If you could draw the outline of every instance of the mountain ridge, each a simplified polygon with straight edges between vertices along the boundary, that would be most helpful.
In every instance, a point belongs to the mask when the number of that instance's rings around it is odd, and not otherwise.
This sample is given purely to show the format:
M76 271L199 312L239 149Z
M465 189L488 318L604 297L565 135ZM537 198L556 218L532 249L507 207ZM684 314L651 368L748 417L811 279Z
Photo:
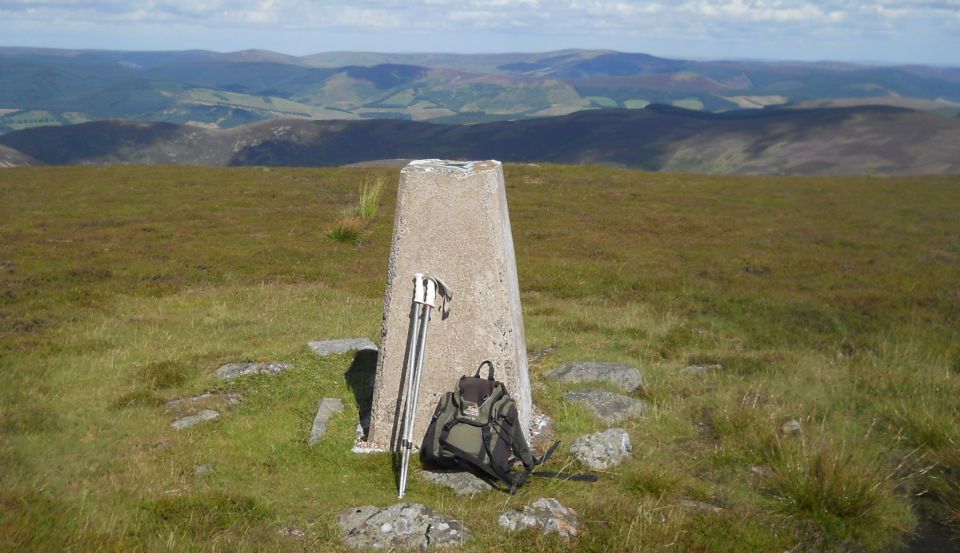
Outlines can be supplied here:
M582 111L567 116L469 125L452 125L396 120L316 121L297 119L261 121L228 129L213 129L167 123L132 121L100 121L69 126L28 129L0 136L0 143L49 164L186 164L226 166L334 166L392 158L494 158L509 162L536 162L601 164L654 170L733 174L784 174L833 175L882 174L898 175L960 173L960 119L901 108L870 106L784 110L744 110L713 114L654 104L642 110L613 109Z
M737 60L684 60L606 50L566 50L536 53L479 54L336 52L294 56L258 49L224 53L201 50L140 52L96 50L66 50L0 47L0 133L45 125L65 125L97 119L136 119L229 128L259 120L294 117L317 120L352 119L401 119L452 124L558 116L595 108L637 108L656 103L714 112L751 108L787 108L812 102L877 103L911 103L915 107L953 114L960 112L960 68L907 65L867 65L832 62L764 62Z

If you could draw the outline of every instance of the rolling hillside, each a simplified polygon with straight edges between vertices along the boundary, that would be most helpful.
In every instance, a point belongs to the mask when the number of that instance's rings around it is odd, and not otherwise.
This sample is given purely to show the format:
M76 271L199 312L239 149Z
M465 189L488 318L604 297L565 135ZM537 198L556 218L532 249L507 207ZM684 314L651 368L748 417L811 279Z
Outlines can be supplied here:
M28 166L41 165L41 163L29 156L9 147L0 145L0 168L4 168Z
M1 143L49 164L194 164L220 166L334 166L387 158L493 158L505 161L607 164L651 170L736 174L937 174L960 173L960 119L936 114L881 106L823 109L743 110L716 115L655 104L643 110L592 110L561 117L457 126L393 120L342 121L270 120L223 130L171 124L128 121L101 121L70 126L28 129L0 136Z
M260 120L294 118L317 120L396 119L445 123L469 123L563 115L591 108L639 108L654 103L710 112L822 102L831 105L890 104L955 114L960 108L960 69L913 66L874 66L828 63L769 63L746 61L695 61L666 59L645 54L595 50L570 50L533 54L394 54L335 52L298 57L260 50L222 53L204 51L136 52L0 48L0 133L47 125L67 125L91 120L120 118L228 128Z

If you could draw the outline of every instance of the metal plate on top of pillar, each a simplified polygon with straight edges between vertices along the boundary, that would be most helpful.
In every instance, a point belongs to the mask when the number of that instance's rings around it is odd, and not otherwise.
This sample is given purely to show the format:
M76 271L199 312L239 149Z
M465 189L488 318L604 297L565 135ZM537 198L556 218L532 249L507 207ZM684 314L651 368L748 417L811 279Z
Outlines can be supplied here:
M435 408L444 393L453 389L462 374L472 375L482 361L489 360L496 366L496 378L503 382L517 403L521 425L529 440L529 424L532 409L519 287L502 167L498 161L455 162L440 160L416 160L407 165L401 172L384 304L384 311L368 441L369 447L396 450L399 445L404 397L414 275L420 273L440 278L454 294L449 316L443 319L435 312L425 352L412 441L419 446Z

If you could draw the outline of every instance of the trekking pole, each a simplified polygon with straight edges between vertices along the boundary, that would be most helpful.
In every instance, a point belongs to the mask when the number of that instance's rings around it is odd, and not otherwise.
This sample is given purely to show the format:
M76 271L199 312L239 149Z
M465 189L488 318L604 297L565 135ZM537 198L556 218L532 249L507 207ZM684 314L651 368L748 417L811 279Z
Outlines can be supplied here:
M406 399L403 412L401 441L400 445L402 458L401 465L399 497L403 498L407 476L410 450L412 446L408 437L411 420L414 415L411 406L411 392L415 379L413 374L416 370L419 345L420 322L423 305L422 301L425 297L424 278L422 274L416 273L414 277L414 286L413 303L411 311L411 325L408 340L408 349L406 393Z
M405 492L409 471L410 456L412 451L417 406L422 377L428 332L432 309L438 307L437 299L439 294L441 310L444 318L449 312L450 291L439 279L416 273L414 301L416 307L412 324L411 352L408 367L408 385L405 409L403 438L401 443L402 451L401 471L398 497L402 498Z

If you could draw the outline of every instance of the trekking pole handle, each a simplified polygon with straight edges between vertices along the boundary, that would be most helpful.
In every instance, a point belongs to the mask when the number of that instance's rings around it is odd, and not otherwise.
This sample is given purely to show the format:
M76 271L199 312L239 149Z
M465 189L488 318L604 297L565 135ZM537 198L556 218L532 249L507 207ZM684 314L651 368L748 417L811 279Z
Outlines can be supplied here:
M413 302L422 304L425 303L426 295L426 279L425 275L421 273L416 273L414 276L414 291Z

